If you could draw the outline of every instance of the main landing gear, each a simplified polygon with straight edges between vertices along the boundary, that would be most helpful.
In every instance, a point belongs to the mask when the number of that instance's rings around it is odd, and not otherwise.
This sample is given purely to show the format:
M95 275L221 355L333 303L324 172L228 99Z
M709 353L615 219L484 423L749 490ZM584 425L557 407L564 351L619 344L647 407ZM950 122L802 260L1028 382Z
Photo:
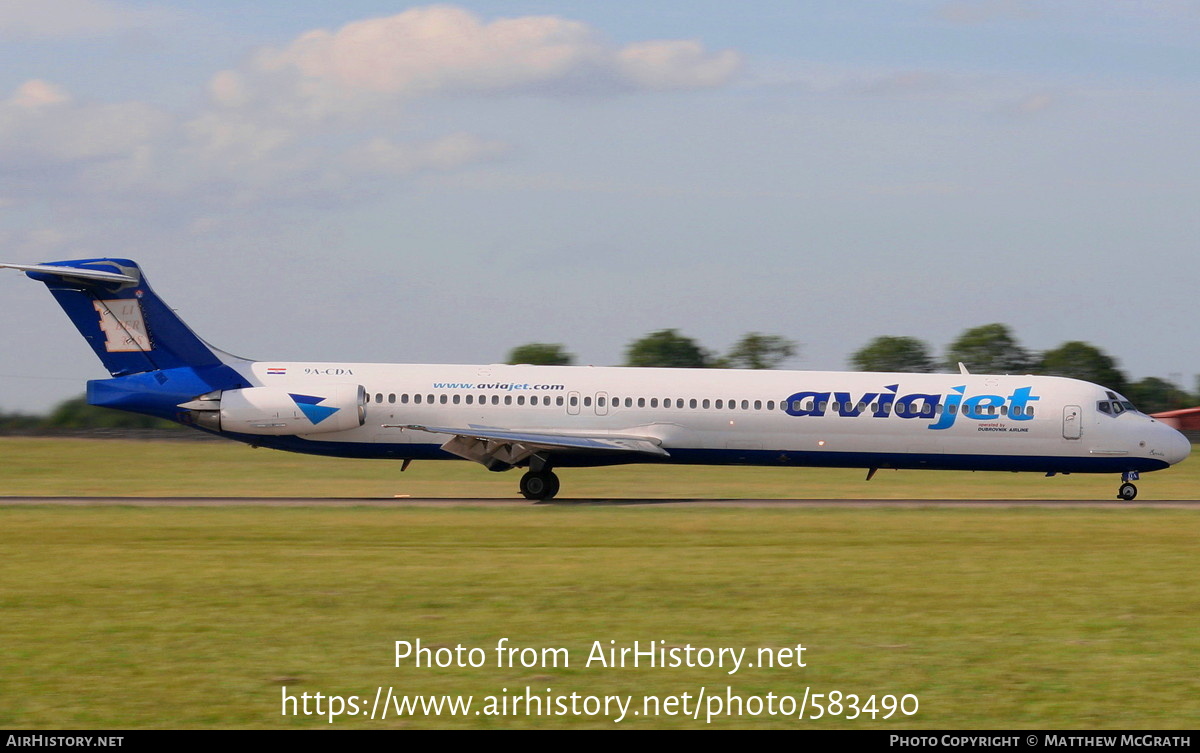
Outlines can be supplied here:
M553 473L551 457L544 453L537 453L529 457L529 470L522 477L520 483L520 492L526 499L539 501L553 499L558 492L560 487L559 478Z
M1119 489L1117 499L1127 501L1133 500L1137 494L1137 487L1131 482L1139 479L1139 474L1135 471L1129 471L1122 474L1122 483Z
M523 475L520 482L520 492L527 500L550 500L558 493L560 486L559 478L550 470L535 471L531 470Z

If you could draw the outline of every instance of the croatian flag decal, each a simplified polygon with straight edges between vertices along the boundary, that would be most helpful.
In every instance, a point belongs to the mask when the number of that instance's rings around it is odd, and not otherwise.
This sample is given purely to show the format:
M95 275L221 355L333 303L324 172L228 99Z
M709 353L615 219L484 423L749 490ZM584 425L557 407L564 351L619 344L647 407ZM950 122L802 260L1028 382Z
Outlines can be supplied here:
M286 367L267 367L267 375L286 375L287 370Z

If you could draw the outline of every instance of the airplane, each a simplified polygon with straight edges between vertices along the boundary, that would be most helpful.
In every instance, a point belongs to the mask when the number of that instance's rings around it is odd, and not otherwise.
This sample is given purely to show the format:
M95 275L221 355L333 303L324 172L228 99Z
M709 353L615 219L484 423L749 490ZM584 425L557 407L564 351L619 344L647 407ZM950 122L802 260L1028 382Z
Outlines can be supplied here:
M1183 460L1192 448L1186 436L1137 410L1124 396L1102 386L1069 378L1026 375L977 375L966 372L937 374L503 365L440 365L245 360L203 342L153 291L138 264L128 259L100 258L29 264L0 264L45 284L112 376L87 382L89 404L160 417L255 446L330 456L400 460L404 471L413 460L467 459L494 471L525 469L518 488L527 500L555 498L561 485L555 469L637 463L863 468L869 481L879 469L909 469L1122 474L1117 499L1134 500L1140 473L1164 469Z

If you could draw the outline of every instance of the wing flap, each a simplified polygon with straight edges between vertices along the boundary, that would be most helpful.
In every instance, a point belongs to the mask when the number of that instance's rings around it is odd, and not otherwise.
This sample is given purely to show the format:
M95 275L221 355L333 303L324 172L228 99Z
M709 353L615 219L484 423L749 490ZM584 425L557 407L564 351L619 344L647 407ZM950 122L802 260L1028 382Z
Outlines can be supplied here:
M638 436L614 435L574 434L553 432L519 431L490 427L447 427L407 424L394 427L452 436L441 448L458 456L492 467L498 463L504 468L520 463L535 453L547 451L618 453L635 453L667 458L670 454L661 447L658 439Z

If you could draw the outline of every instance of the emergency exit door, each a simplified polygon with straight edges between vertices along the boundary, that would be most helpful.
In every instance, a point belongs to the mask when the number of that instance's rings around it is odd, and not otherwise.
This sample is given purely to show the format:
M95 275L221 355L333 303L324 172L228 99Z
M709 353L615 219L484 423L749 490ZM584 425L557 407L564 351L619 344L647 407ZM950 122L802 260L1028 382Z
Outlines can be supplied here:
M1063 418L1063 436L1065 439L1074 440L1080 439L1081 435L1082 412L1080 406L1069 405L1064 407Z

